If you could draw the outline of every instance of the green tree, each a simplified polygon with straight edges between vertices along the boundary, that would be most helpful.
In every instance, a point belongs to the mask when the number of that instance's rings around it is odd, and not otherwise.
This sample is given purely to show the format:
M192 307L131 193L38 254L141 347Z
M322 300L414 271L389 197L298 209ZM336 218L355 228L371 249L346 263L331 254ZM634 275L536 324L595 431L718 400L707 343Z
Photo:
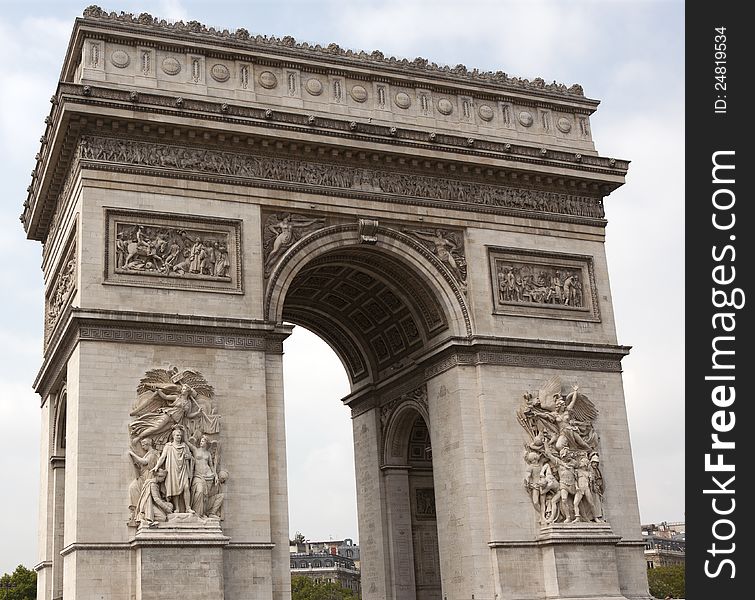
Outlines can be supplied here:
M12 574L4 574L0 579L0 600L36 600L37 575L34 571L26 568L22 565L19 565Z
M358 600L352 591L342 587L338 584L329 582L317 582L305 576L293 576L291 580L292 588L292 600Z
M653 597L663 599L668 597L675 598L685 598L685 567L682 563L678 565L661 566L647 570L648 577L649 591Z

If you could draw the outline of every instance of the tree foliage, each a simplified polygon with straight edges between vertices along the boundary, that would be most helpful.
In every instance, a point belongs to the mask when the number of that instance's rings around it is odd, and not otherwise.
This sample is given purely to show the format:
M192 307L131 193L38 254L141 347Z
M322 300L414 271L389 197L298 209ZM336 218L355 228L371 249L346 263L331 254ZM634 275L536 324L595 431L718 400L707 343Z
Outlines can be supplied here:
M22 565L19 565L12 574L4 574L0 579L0 597L4 600L35 600L37 589L37 575L35 571L26 568Z
M308 577L302 576L292 576L291 582L292 588L292 600L358 600L351 590L341 587L338 583L324 582L317 582Z
M661 566L647 570L648 577L649 591L653 597L664 599L669 597L674 598L685 598L685 567L682 563L678 565Z

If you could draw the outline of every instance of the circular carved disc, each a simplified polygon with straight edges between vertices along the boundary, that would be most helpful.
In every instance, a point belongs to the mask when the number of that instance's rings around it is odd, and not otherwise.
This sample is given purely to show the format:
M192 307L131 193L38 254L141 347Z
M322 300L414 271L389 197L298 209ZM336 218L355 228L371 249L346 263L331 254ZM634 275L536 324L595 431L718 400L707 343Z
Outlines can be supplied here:
M277 83L277 78L271 71L265 71L259 74L258 80L261 86L267 89L272 89L276 87Z
M483 104L479 107L478 112L481 118L485 121L490 121L493 119L494 113L493 109L488 105Z
M398 92L395 97L395 102L397 106L403 109L407 109L411 104L411 100L408 94L404 92Z
M351 95L353 99L357 102L362 102L366 101L368 95L367 91L363 86L359 85L354 85L351 90Z
M230 70L224 65L219 63L212 66L210 72L211 76L215 81L222 82L228 81L230 77Z
M323 90L323 86L320 80L315 78L309 78L305 84L305 88L310 95L317 96L321 94Z
M557 126L560 131L564 133L569 133L572 127L570 120L564 117L560 117L557 122Z
M162 62L162 70L167 74L173 76L178 74L181 70L181 65L179 61L175 58L171 57L166 57Z
M529 127L533 124L534 120L533 116L530 112L526 111L521 111L519 114L518 119L521 125L525 127Z
M450 115L453 110L453 105L447 98L443 98L438 101L437 107L439 112L445 115Z
M112 53L111 60L112 64L118 68L124 68L128 66L130 62L130 58L128 54L123 50L116 50Z

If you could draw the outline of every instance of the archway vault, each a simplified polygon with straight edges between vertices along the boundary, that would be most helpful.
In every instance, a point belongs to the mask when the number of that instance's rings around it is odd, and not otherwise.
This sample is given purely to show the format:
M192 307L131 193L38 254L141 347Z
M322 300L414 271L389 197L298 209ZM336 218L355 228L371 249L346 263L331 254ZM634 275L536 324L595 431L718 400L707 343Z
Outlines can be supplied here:
M365 244L355 223L325 228L302 238L281 257L269 275L266 299L266 314L270 320L291 322L306 327L321 337L333 348L346 368L352 388L373 382L409 365L434 345L451 336L465 337L471 334L471 325L464 292L447 268L426 248L401 232L389 227L377 227L376 243Z

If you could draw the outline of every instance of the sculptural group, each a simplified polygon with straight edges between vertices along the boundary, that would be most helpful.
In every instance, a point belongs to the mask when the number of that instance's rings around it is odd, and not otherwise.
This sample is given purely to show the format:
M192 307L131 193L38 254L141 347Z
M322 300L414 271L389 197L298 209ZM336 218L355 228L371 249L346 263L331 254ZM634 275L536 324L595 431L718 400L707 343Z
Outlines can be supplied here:
M213 390L200 373L190 370L180 371L174 367L170 370L154 369L147 372L137 389L138 397L130 416L138 417L129 424L131 450L129 454L137 472L129 488L130 524L154 526L169 519L169 515L181 513L192 514L201 519L209 518L222 519L223 487L229 473L220 469L220 444L217 438L220 418L212 402Z
M561 380L557 376L548 380L536 396L528 392L524 394L524 402L517 412L518 421L528 433L530 439L525 445L525 464L524 486L538 512L541 526L551 523L604 522L603 507L604 483L600 467L600 457L598 451L598 437L592 423L599 413L591 400L581 392L576 384L566 396L561 394Z

